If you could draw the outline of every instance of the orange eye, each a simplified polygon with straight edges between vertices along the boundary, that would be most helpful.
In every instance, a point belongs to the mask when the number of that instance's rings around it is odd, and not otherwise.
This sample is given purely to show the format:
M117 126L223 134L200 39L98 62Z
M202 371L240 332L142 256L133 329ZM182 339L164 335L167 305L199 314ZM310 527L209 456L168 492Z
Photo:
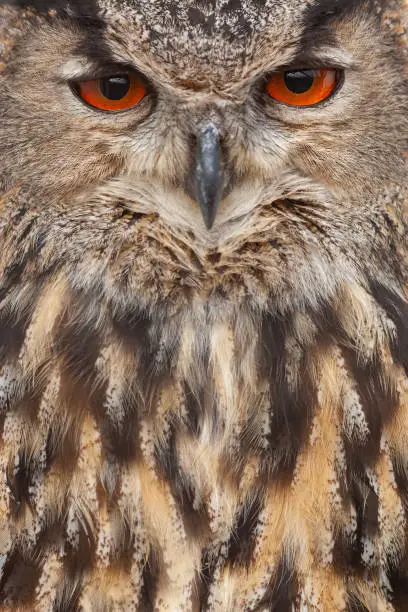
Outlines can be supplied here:
M325 100L333 93L338 81L338 71L335 69L300 69L298 70L289 71L273 74L267 84L266 89L269 95L276 100L293 106L302 107L315 105Z
M86 81L82 82L77 85L77 91L80 97L89 105L97 109L107 111L121 111L135 106L144 98L147 93L146 87L142 80L135 74L123 74Z

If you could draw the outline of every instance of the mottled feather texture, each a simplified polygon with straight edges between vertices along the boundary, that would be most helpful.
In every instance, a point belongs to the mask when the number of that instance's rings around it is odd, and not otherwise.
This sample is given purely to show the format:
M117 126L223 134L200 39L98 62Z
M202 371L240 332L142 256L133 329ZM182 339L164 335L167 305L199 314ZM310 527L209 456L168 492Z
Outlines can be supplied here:
M31 7L1 7L0 146L0 599L2 611L166 612L408 611L408 433L407 114L406 1L362 2L358 0L108 0L68 2L44 0ZM207 231L184 182L191 168L191 138L200 122L209 118L221 128L231 186L211 231ZM155 91L130 112L109 115L88 109L71 92L68 81L116 64L134 65L152 81ZM296 63L344 67L346 80L336 96L316 108L294 109L267 100L261 86L266 73Z

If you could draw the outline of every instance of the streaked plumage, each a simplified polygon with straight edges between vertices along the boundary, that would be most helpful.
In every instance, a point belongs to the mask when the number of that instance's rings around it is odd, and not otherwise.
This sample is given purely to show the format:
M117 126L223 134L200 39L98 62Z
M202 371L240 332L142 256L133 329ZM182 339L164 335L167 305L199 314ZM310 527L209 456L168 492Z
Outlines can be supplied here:
M0 187L0 600L4 610L113 611L387 611L408 609L408 348L406 148L407 144L406 7L404 3L251 0L200 2L160 0L103 0L93 3L40 2L43 12L0 7L0 32L14 35L3 45L4 69L0 78ZM266 104L255 87L264 73L293 61L303 53L347 64L346 83L338 98L315 109L295 110ZM132 111L110 117L84 108L65 84L88 64L117 61L134 63L157 84L157 96ZM231 185L210 232L205 228L197 204L187 195L183 181L190 164L189 135L205 116L220 124L232 174Z

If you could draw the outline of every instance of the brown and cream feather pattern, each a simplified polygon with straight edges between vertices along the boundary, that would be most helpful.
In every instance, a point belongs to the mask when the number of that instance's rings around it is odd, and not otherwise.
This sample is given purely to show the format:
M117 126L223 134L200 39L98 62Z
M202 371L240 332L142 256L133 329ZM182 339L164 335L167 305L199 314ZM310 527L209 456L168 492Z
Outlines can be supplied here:
M371 174L356 178L356 197L346 198L341 167L332 182L324 178L332 169L318 161L319 138L313 151L266 179L255 159L252 180L242 184L226 198L212 233L207 233L191 200L163 177L155 183L147 170L134 182L133 152L122 150L107 124L96 127L89 118L79 117L77 130L88 128L81 150L86 178L73 185L82 160L71 151L59 176L49 155L50 175L40 172L37 156L46 154L47 134L36 135L21 111L24 90L18 58L10 66L23 92L20 97L8 85L0 97L4 123L0 214L0 601L3 610L75 612L166 611L170 612L401 611L408 609L408 357L407 188L401 155L407 135L403 90L389 105L390 132L379 123L378 155L383 157L390 185L371 187ZM54 124L56 155L76 142L63 118ZM379 16L385 28L392 24L400 41L405 31L395 10ZM51 28L53 18L26 11L31 30ZM175 172L184 160L175 136L173 158L167 162ZM36 55L44 48L28 41L34 64L26 70L44 70ZM38 99L34 100L39 125L47 131ZM96 146L104 132L111 145ZM23 169L11 168L20 154ZM30 136L16 128L20 120ZM326 133L325 147L335 146ZM57 25L68 39L63 21Z
M11 220L3 229L1 304L1 446L2 593L4 608L50 610L150 610L287 610L405 609L407 584L408 406L408 303L403 282L396 270L393 278L354 279L337 285L324 300L280 312L252 303L244 294L240 302L221 304L218 295L179 308L120 303L95 281L80 282L72 276L73 262L50 258L39 210L27 216L11 198L2 211ZM108 256L103 264L107 277L114 276L118 257ZM395 222L396 233L405 231Z

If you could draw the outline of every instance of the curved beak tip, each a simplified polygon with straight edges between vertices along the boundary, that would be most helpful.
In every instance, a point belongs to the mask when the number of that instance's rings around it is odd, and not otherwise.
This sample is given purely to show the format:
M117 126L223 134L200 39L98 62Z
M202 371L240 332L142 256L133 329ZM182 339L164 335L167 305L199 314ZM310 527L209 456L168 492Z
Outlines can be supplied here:
M214 214L210 216L205 216L203 215L205 225L207 229L207 230L211 230L213 227L215 221L216 215L217 214ZM202 212L203 211L203 207L201 207Z

